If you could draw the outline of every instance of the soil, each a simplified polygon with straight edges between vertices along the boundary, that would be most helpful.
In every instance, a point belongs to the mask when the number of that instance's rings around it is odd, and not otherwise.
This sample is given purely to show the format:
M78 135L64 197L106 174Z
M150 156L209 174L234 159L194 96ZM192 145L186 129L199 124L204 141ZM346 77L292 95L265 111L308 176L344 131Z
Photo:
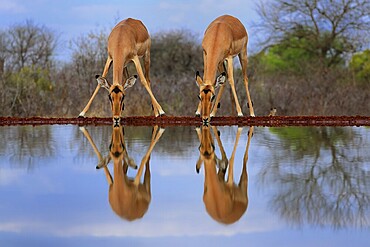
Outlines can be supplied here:
M253 117L239 117L223 116L212 118L211 124L215 126L229 126L233 125L244 126L260 126L271 127L294 126L370 126L370 117L366 116L275 116L271 117L267 116ZM89 117L85 118L58 118L36 117L18 118L20 117L0 117L0 126L23 125L30 125L34 126L39 125L65 125L69 124L76 125L112 125L112 119L108 118ZM129 126L146 126L159 125L164 127L167 126L200 126L202 123L200 117L180 116L163 116L159 117L149 116L132 116L128 117L122 117L121 124Z

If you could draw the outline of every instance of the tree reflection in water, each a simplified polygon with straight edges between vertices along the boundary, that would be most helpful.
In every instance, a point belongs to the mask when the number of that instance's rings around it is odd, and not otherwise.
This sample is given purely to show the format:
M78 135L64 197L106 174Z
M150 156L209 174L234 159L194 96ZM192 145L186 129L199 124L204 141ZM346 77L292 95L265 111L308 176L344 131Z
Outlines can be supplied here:
M334 228L341 228L353 226L358 227L369 227L370 207L370 160L368 139L363 137L352 128L306 127L308 128L271 128L271 132L275 134L280 140L269 141L273 159L264 166L259 175L262 183L271 185L274 189L270 203L271 207L291 224L301 226L305 223L318 226L330 225Z
M0 153L6 154L10 157L11 165L18 164L27 165L26 169L32 169L39 163L35 163L35 159L37 162L37 157L52 157L55 153L55 142L53 142L53 132L50 126L36 126L38 127L30 126L8 126L6 127L2 127L2 131L0 131L0 139L3 140L0 146Z

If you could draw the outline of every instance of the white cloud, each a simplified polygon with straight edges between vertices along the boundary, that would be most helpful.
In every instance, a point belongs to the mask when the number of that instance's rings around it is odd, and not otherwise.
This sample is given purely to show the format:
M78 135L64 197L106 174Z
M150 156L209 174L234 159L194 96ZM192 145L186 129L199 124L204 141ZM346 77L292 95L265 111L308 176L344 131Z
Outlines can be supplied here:
M6 169L1 169L0 172L0 185L9 185L13 184L18 181L22 177L25 172L26 171L13 169L12 170Z
M127 222L110 213L103 217L89 217L89 221L50 221L49 217L45 215L45 220L36 220L32 219L20 221L5 221L0 223L0 232L11 232L23 234L28 233L38 233L49 234L53 236L66 237L138 237L143 238L172 237L181 237L186 236L190 237L205 236L232 236L240 234L247 234L261 232L270 232L282 228L277 219L273 219L267 214L258 209L250 210L239 221L234 224L225 226L214 221L209 215L205 213L202 204L190 203L169 203L170 208L156 207L152 207L149 213L143 219L132 222ZM165 209L165 214L162 213Z

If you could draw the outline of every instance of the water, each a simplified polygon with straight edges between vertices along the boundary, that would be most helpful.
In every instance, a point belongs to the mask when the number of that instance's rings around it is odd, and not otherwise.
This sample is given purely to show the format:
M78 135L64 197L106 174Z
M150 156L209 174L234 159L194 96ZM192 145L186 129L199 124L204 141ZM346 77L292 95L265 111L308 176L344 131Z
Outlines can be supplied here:
M168 127L164 131L156 128L152 135L153 127L125 127L121 139L119 131L113 131L111 126L88 126L84 129L74 125L64 126L33 126L0 127L0 246L120 246L124 245L183 246L220 246L240 244L254 246L367 246L370 239L370 127L323 127L255 128L249 132L249 128L223 127L196 130L195 127ZM133 180L138 170L129 167L125 178L121 165L124 158L126 163L142 166L141 184L146 178L146 184L135 188ZM228 171L233 165L235 186L221 184L221 176L228 162ZM152 149L151 156L145 156ZM243 182L237 186L241 177Z

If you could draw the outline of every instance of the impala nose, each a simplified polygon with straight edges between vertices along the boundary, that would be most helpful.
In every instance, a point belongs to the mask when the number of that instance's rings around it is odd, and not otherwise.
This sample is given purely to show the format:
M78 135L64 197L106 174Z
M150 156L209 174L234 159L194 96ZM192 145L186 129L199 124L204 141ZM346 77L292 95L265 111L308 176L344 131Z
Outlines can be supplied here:
M113 119L114 123L114 127L119 127L120 126L120 122L121 118L116 116L114 116Z
M210 122L210 118L204 118L202 119L203 125L204 126L208 126Z

